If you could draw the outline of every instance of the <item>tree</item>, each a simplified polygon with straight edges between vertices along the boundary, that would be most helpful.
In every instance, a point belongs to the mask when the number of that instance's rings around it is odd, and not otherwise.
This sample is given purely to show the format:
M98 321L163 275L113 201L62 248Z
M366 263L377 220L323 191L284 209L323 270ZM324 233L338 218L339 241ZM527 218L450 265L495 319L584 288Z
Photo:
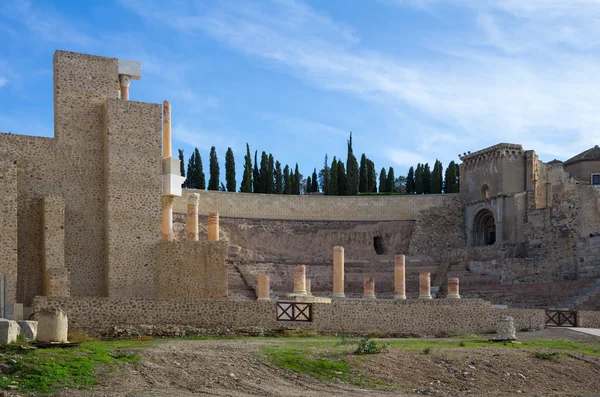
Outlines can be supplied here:
M266 177L266 193L270 194L274 194L275 192L274 177L274 159L272 154L269 154L268 159Z
M379 178L379 192L382 193L386 191L386 184L387 180L385 168L382 167Z
M194 154L193 152L188 161L187 168L187 177L185 183L185 187L187 188L194 189L195 187L193 179L195 168L195 163L194 165L195 159Z
M367 179L366 192L373 192L373 188L376 182L375 180L376 178L374 170L374 164L371 160L367 159L367 168L366 173Z
M283 178L284 188L283 193L288 195L292 194L292 178L291 178L289 166L287 164L284 168L283 174Z
M325 194L332 195L339 195L339 187L338 176L337 167L338 169L337 162L335 155L331 164L330 173L330 175L328 189Z
M267 193L267 183L268 161L268 156L264 150L261 155L260 167L258 177L258 188L257 193Z
M189 160L187 169L187 173L188 177L187 180L186 187L193 189L199 189L203 190L206 188L205 177L203 170L202 161L199 151L196 147Z
M338 169L338 183L339 195L346 195L347 193L347 177L346 172L343 161L338 161L337 167Z
M406 192L407 194L411 194L415 193L415 177L414 168L411 166L409 169L408 174L406 178Z
M437 158L431 175L431 194L441 194L443 187L443 169L442 164Z
M415 175L415 190L416 194L423 194L424 190L423 179L423 166L419 163L416 170Z
M329 188L330 172L330 168L328 162L328 157L326 153L324 162L324 166L319 172L319 178L318 180L321 187L322 192L327 195Z
M359 171L359 192L362 193L369 191L368 186L368 161L364 152L361 156L360 166Z
M260 192L259 183L259 174L258 165L257 154L257 150L255 150L254 160L253 177L253 191L254 193L258 193Z
M457 164L453 161L451 161L447 168L445 172L444 191L446 193L459 193L458 172L459 168Z
M359 189L359 167L356 158L353 153L352 142L352 133L350 133L350 137L347 143L348 147L347 158L347 168L345 190L345 195L358 195Z
M240 192L248 193L252 193L252 175L253 175L251 155L248 143L247 146L247 153L244 158L245 161L244 166L244 172L241 186L240 187Z
M397 192L402 193L406 193L406 181L407 181L406 177L402 176L398 176L400 177L395 178L395 182L394 184L396 193Z
M180 163L180 175L185 178L185 165L184 155L183 150L179 149L178 150L178 155ZM182 183L182 187L186 187L186 181L184 178L184 182Z
M315 167L312 176L312 181L311 192L318 193L319 191L317 176L316 169Z
M209 172L210 176L208 186L208 190L219 190L219 186L220 172L219 167L218 160L215 147L212 145L210 153L209 168Z
M305 193L311 193L312 191L312 179L310 175L307 179Z
M280 194L284 193L283 186L283 177L282 173L281 164L279 161L276 161L275 166L275 192L276 194Z
M302 176L299 172L298 164L296 162L295 168L293 182L292 190L292 194L300 194L300 187Z
M395 181L394 168L390 167L387 175L385 187L386 187L386 192L390 192L391 193L395 192Z
M235 164L234 155L230 146L226 153L225 163L226 173L226 187L228 192L235 192L236 190L235 168Z
M423 169L423 194L427 194L431 193L431 171L428 163L426 163Z
M223 192L227 191L225 185L221 182L218 190L221 191L225 191Z

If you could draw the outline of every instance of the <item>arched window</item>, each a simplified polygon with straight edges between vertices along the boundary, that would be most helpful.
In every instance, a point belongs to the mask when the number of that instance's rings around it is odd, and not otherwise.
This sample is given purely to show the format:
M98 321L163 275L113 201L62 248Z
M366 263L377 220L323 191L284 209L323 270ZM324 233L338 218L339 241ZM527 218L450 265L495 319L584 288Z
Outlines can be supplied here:
M482 187L481 191L482 197L483 199L487 199L489 196L489 188L487 184L484 184Z

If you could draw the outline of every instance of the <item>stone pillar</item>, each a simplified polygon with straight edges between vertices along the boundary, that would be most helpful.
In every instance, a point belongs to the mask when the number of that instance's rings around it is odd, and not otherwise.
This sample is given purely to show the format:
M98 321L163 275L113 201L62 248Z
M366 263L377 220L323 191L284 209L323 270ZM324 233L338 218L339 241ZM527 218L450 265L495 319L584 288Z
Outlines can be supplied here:
M375 292L375 278L373 277L364 277L364 293L363 298L366 299L376 299Z
M121 74L119 77L121 92L121 100L128 101L129 99L130 75Z
M172 227L173 219L173 209L174 197L170 196L162 196L162 241L173 241L173 225Z
M513 318L509 316L502 315L498 317L497 330L497 334L490 340L495 341L512 341L516 340L516 331Z
M406 299L405 288L405 254L396 254L394 258L395 259L394 276L395 288L394 299L402 300Z
M58 309L52 310L43 310L37 314L38 324L38 332L37 337L39 342L43 342L50 343L54 342L59 343L63 343L67 342L68 328L68 317L62 310Z
M270 299L270 279L267 275L263 274L258 274L258 296L257 300L262 301L269 301Z
M171 107L170 102L165 100L163 103L163 158L167 158L171 157L172 153L171 140Z
M341 246L335 246L333 250L333 297L341 298L345 298L344 289L344 248Z
M306 291L308 296L312 296L311 287L311 279L306 279Z
M419 284L420 288L419 295L419 299L432 299L432 297L430 293L430 272L420 272L420 282Z
M306 284L306 270L305 265L295 265L294 268L294 289L293 294L296 295L303 295L303 296L307 295Z
M219 214L217 213L213 213L208 215L208 240L211 241L219 241Z
M452 277L448 278L448 290L447 299L460 299L459 290L459 279L456 277Z
M199 241L198 220L198 216L199 194L195 193L191 193L188 197L187 212L187 232L186 236L187 240L194 241Z

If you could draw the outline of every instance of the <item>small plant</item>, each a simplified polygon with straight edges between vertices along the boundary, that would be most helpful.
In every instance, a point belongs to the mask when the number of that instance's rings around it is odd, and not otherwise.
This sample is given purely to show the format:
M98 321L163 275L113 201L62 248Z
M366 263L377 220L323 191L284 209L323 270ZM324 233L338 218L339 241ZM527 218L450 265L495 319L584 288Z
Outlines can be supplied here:
M459 343L459 347L466 347L466 346L465 342L462 341Z
M543 352L534 352L534 357L539 359L546 360L554 361L558 361L559 357L560 357L560 353L556 352L549 353Z
M432 351L431 347L428 347L423 350L423 354L427 355L431 354L431 349Z
M388 351L389 344L385 344L378 345L376 341L368 337L365 337L357 339L346 338L346 337L342 335L337 345L356 345L356 348L353 353L356 355L371 354L377 354Z
M68 337L69 342L76 343L87 342L91 342L96 341L96 339L85 331L81 330L77 329L79 330L74 330L69 332Z

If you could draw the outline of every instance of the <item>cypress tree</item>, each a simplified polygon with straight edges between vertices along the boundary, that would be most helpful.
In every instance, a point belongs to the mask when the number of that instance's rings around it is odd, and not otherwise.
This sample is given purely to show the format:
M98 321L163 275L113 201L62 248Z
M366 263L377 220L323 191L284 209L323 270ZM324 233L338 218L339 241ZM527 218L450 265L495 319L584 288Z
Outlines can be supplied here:
M406 181L406 193L409 194L413 194L415 191L415 181L414 168L411 166L409 169Z
M180 175L185 178L185 165L184 155L183 150L179 149L178 150L178 155L180 163ZM182 183L182 187L186 187L186 181L184 178L184 182Z
M213 145L210 152L209 171L210 176L208 186L208 190L219 190L219 182L220 174L218 160L215 147Z
M377 174L374 163L375 162L369 161L370 162L371 170L372 170L371 175L372 183L373 183L371 192L376 193L377 191Z
M254 160L253 177L253 191L254 193L258 193L260 192L259 181L259 174L258 165L257 154L257 150L255 150Z
M319 175L319 180L322 192L327 195L329 188L330 172L330 168L328 162L328 157L326 153L324 161L324 167L320 170Z
M299 172L298 166L297 162L296 164L294 174L292 190L292 194L296 194L296 195L300 194L300 188L301 176Z
M235 164L234 155L230 146L226 153L225 165L226 171L226 188L228 192L235 192L236 190L235 168Z
M443 186L442 164L437 158L431 175L431 194L441 194Z
M338 174L337 170L338 168L336 157L334 156L330 169L330 175L328 189L326 193L329 195L339 195L339 191Z
M415 175L415 190L416 194L423 194L424 190L423 179L423 166L419 163L416 170Z
M282 173L281 164L278 160L275 163L275 192L276 194L280 194L284 193L283 186L283 177Z
M459 168L457 164L453 161L451 161L447 168L445 173L444 190L445 193L456 193L459 191L458 176L458 172Z
M188 161L187 168L187 177L184 183L186 188L190 188L191 189L195 188L193 177L194 177L194 173L195 169L194 164L195 159L194 154L193 152Z
M347 158L347 170L346 177L345 190L344 188L345 195L358 195L359 187L359 167L356 158L353 153L352 142L352 133L350 133L350 138L347 143L348 147ZM339 162L338 165L339 168Z
M261 157L258 180L258 193L267 193L267 182L268 162L268 158L267 154L263 150Z
M338 161L337 167L338 169L338 185L339 195L346 195L347 193L347 176L344 163L342 161Z
M194 152L195 162L195 173L196 189L206 190L206 181L205 174L203 171L203 165L199 151L196 147Z
M287 164L284 168L283 174L283 178L284 188L283 193L288 195L292 194L292 183L289 166Z
M362 193L369 191L368 176L369 175L368 171L368 161L364 152L361 156L360 166L359 171L359 192Z
M240 192L248 193L252 193L252 175L253 175L251 155L248 143L247 146L247 153L244 158L245 161L244 166L244 172L242 182L240 188Z
M373 175L374 177L373 169L373 165L372 161L367 159L367 163L366 178L367 176L366 192L372 192L373 190L373 186L374 180Z
M385 186L386 188L386 192L390 192L391 193L395 192L395 181L394 168L390 167L388 172Z
M379 192L382 193L386 191L386 186L387 180L385 168L382 167L379 178Z
M305 194L312 193L312 179L310 175L307 179L306 185Z
M317 177L316 169L315 167L312 176L312 184L311 191L315 193L319 192L318 182Z
M423 190L424 194L428 194L431 193L431 171L428 163L426 163L423 169Z
M271 153L270 155L269 153L267 165L266 182L266 193L270 194L274 194L275 192L274 177L274 159Z

